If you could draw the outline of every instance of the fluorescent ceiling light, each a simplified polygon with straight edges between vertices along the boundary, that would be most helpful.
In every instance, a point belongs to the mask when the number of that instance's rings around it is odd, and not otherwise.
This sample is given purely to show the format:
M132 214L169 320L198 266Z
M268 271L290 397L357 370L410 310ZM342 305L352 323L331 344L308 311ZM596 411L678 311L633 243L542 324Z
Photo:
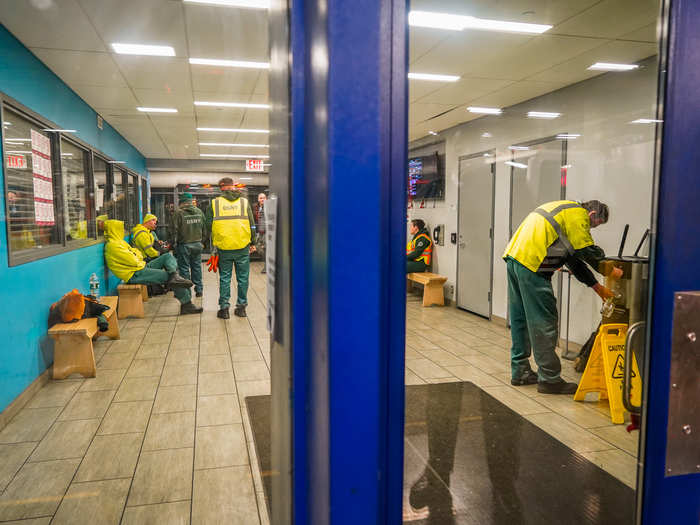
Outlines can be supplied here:
M414 80L438 81L443 82L457 82L460 78L459 76L449 75L436 74L422 73L408 73L408 78Z
M497 115L502 113L502 109L498 108L484 107L468 107L467 110L472 113L493 114Z
M107 162L110 164L124 164L127 162L123 161L118 161L112 160Z
M229 7L254 8L259 9L269 9L269 0L184 0L184 2L189 3L212 5L218 6Z
M425 27L458 31L466 29L489 30L494 31L523 33L540 34L552 28L554 26L548 25L512 22L477 18L476 17L444 13L421 11L411 11L409 14L409 26Z
M560 134L556 135L556 138L559 139L576 139L580 137L582 135L578 134L568 134L564 133L566 134Z
M8 142L15 142L19 143L24 142L31 142L31 138L12 138L6 137L5 141Z
M177 109L173 108L169 108L147 107L137 107L137 110L141 112L158 113L177 113L178 111Z
M270 157L267 155L253 155L231 154L210 154L200 153L200 157L208 157L231 158L254 158L267 159Z
M137 55L158 56L166 56L175 57L175 51L173 47L169 46L136 44L120 43L111 43L112 47L117 54Z
M485 153L484 152L483 157L491 157L494 155L489 153Z
M239 180L253 180L253 178L251 177L240 177Z
M61 153L61 156L66 157L72 157L73 155L73 153Z
M525 146L520 146L510 145L512 146L508 146L508 149L516 151L526 151L530 149L529 147Z
M561 166L562 169L568 169L572 167L572 164L566 164Z
M269 69L271 65L267 62L242 61L234 60L211 59L199 58L190 58L188 63L195 65L203 65L227 67L238 68L265 69Z
M249 103L227 102L220 102L198 101L194 101L194 105L197 106L225 107L244 108L249 108L268 109L271 107L267 104L253 104Z
M439 135L438 134L437 132L433 131L428 131L429 134L435 136Z
M639 66L635 64L627 64L613 63L597 62L587 68L588 70L611 71L627 71L637 69Z
M202 127L197 127L197 131L223 132L246 133L265 133L269 134L270 132L269 130L261 129L254 129L232 128L216 128Z
M663 122L663 120L653 119L642 118L635 120L630 122L630 123L635 124L642 124L659 123Z
M48 129L43 129L43 131L48 132L55 132L70 133L74 133L77 131L73 129L52 129L46 128Z
M4 153L9 154L30 154L33 152L29 151L7 151Z
M12 123L8 121L3 121L3 125L8 126L12 125Z
M199 142L198 145L203 146L209 146L232 147L238 147L269 148L269 145L259 144L253 144L231 143L217 143L203 142Z
M488 132L484 132L481 136L483 138L491 138L492 136L492 134Z
M515 162L509 161L505 161L505 164L511 166L518 168L526 169L528 167L526 164Z
M550 119L554 119L560 117L562 113L554 112L545 112L535 111L531 111L527 113L528 118Z

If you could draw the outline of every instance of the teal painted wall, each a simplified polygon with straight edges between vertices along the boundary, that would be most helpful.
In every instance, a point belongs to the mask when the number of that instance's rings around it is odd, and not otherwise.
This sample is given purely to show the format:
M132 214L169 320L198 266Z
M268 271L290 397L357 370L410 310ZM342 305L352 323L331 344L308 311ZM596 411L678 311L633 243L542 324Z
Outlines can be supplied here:
M0 411L5 409L21 392L53 362L53 343L47 336L47 323L49 306L74 287L87 294L89 276L94 272L104 281L103 243L14 267L8 265L4 190L0 195L0 320ZM127 167L141 174L148 176L144 157L105 121L102 131L98 129L96 123L97 113L42 63L0 24L0 91L62 128L78 130L74 135L112 158L126 161ZM111 275L107 283L101 281L101 294L115 291L118 280ZM4 188L4 161L0 170L0 182Z

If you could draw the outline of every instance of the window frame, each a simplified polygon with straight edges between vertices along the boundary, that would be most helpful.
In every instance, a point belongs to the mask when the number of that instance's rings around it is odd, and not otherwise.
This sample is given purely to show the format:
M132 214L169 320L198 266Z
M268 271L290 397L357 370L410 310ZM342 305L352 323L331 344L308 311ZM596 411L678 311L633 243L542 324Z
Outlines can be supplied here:
M59 243L46 246L28 255L19 255L13 252L9 240L11 236L9 216L9 205L6 197L4 199L6 251L8 267L13 267L43 259L105 242L103 237L96 230L96 219L97 215L94 184L94 156L98 157L108 164L107 177L107 185L111 196L114 189L114 170L121 172L125 178L129 172L145 180L143 175L125 167L121 168L116 165L113 158L96 148L71 134L56 132L48 132L51 143L55 214ZM62 138L84 151L85 175L88 185L86 189L86 216L91 218L88 222L88 239L67 240L64 223L63 180L61 161L61 142ZM0 122L4 122L6 111L15 114L41 128L61 129L61 126L37 113L4 92L0 91ZM5 165L5 127L0 125L0 155L3 177L2 189L6 196L8 191L7 169ZM127 219L129 202L127 197L126 209ZM123 177L122 183L127 182ZM125 193L129 189L125 186Z

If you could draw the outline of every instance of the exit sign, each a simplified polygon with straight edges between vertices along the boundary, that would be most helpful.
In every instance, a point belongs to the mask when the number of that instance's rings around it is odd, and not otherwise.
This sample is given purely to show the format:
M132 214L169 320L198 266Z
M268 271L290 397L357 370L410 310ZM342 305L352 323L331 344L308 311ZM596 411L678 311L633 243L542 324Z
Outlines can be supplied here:
M263 160L255 159L247 159L246 162L246 171L250 171L261 172L263 171Z
M23 169L27 169L26 157L23 155L7 155L7 168Z

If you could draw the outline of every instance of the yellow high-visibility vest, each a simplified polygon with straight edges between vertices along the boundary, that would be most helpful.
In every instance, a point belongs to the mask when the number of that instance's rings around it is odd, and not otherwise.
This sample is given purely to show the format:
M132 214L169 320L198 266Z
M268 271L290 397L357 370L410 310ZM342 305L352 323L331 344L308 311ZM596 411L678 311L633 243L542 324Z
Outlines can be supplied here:
M418 235L407 244L407 254L415 250L415 244L416 240L422 237L426 238L430 244L426 247L422 253L415 261L422 261L428 266L430 265L431 261L433 242L427 234L423 233Z
M212 230L212 239L214 246L223 250L234 250L241 249L249 245L251 241L251 228L247 212L248 208L248 200L242 197L232 202L223 197L219 197L212 200L213 217Z
M528 215L513 236L503 254L503 258L511 257L533 272L544 271L553 271L562 266L567 258L573 255L575 251L595 244L590 233L590 219L587 211L579 203L572 201L554 201L542 205Z

